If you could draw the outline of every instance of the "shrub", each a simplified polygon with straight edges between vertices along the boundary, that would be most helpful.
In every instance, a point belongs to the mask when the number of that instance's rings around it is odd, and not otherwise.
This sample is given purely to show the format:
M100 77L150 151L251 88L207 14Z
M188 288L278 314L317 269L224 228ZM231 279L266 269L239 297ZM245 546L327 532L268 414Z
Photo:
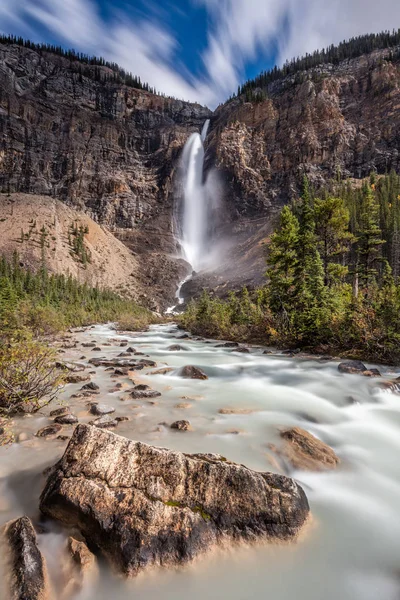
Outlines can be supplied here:
M0 414L12 414L22 412L36 412L53 400L63 383L62 377L55 365L55 351L35 340L29 334L21 333L10 338L3 338L0 342Z

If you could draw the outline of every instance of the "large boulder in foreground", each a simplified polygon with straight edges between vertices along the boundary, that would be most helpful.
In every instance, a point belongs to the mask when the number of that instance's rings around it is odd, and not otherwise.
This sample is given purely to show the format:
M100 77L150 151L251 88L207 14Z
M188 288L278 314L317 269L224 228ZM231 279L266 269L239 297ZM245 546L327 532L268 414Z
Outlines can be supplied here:
M2 541L5 548L5 555L8 559L8 565L7 582L10 588L10 593L9 598L13 600L46 600L49 596L48 583L45 562L43 557L37 545L36 534L31 521L28 517L24 516L7 523L2 529Z
M307 519L309 512L308 501L301 487L289 478L275 474L255 472L243 466L231 463L221 456L209 454L190 455L129 440L81 423L76 428L62 459L57 464L50 475L41 497L40 507L43 513L68 525L78 527L90 545L98 547L117 569L128 575L135 575L141 570L152 565L173 565L186 562L221 541L263 538L274 540L286 540L295 538Z

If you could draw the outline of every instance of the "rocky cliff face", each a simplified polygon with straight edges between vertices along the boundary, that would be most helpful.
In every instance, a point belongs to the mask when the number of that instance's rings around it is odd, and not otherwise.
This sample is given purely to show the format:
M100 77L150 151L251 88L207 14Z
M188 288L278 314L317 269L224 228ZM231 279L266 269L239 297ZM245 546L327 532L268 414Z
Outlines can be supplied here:
M88 213L92 218L111 229L134 253L139 260L141 284L150 291L157 288L155 305L161 308L172 302L177 282L189 270L185 263L169 259L177 250L172 230L172 211L177 183L177 168L181 150L190 133L201 128L210 111L202 106L160 96L112 82L112 71L104 67L86 66L82 73L77 62L53 54L10 45L0 45L0 191L54 196ZM374 169L380 172L400 168L400 64L399 53L382 50L335 65L324 65L269 84L264 102L246 102L244 97L237 98L218 108L211 117L210 132L206 142L206 161L208 166L216 166L225 184L224 229L216 233L221 237L225 235L235 242L228 261L213 275L221 289L261 281L264 268L263 248L278 209L297 193L304 172L318 187L334 176L361 178ZM192 290L203 288L203 281Z
M324 65L269 84L265 101L253 103L245 101L244 97L237 98L218 108L213 119L209 143L210 160L215 160L230 186L233 213L249 217L265 215L297 193L304 172L317 187L335 176L360 178L367 176L373 170L383 173L393 168L400 170L400 58L394 59L390 50L380 50L358 58L345 61L336 66Z
M78 62L49 53L36 51L14 45L0 45L0 191L8 193L19 192L57 197L70 205L86 211L92 218L108 227L138 255L142 256L142 278L146 288L165 282L155 305L162 306L174 295L176 284L186 267L170 260L165 256L177 250L172 233L172 215L174 180L180 152L189 134L201 127L211 111L199 105L163 97L112 82L112 71L104 67L85 67L83 74ZM106 76L110 81L101 81Z
M266 91L266 99L261 102L246 102L243 96L235 99L218 108L213 117L208 142L208 163L216 165L224 179L230 224L226 228L233 245L224 262L211 273L196 275L183 289L185 296L197 296L204 287L214 289L218 294L225 295L229 289L258 284L264 281L265 261L265 244L272 230L275 216L282 205L298 195L304 173L317 188L338 176L345 178L361 178L369 175L373 169L382 174L393 169L400 171L400 52L382 50L334 65L328 64L273 82Z

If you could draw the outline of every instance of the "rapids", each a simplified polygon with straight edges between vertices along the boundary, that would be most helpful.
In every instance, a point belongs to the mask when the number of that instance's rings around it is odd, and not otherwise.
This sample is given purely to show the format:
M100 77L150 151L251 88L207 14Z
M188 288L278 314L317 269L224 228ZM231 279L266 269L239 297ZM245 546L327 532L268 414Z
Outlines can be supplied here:
M115 357L121 350L119 342L122 338L162 366L179 367L189 363L200 367L210 376L207 381L181 379L172 372L167 375L153 375L151 367L134 375L135 382L148 384L163 394L154 401L125 399L124 389L111 391L117 382L123 382L126 389L132 385L128 378L120 377L114 380L104 367L97 368L92 380L99 384L101 393L96 398L115 407L117 416L129 416L131 420L119 423L116 433L129 438L186 452L215 452L257 470L279 470L266 445L271 442L278 443L277 426L298 424L330 445L343 460L339 470L322 473L292 472L308 495L314 521L303 539L292 545L257 545L215 551L184 568L146 572L133 581L125 581L113 575L105 564L101 563L101 578L96 584L75 597L84 600L169 599L179 600L212 598L293 600L396 600L400 593L400 460L400 396L376 391L371 379L362 376L339 374L336 361L290 357L279 354L264 355L262 347L252 347L250 354L240 354L226 348L217 348L212 340L179 339L181 332L173 325L156 325L146 333L118 334L109 325L100 325L72 336L79 341L78 348L65 351L61 358L85 363L93 356ZM0 524L25 513L39 523L38 498L45 481L43 470L61 457L67 442L33 437L35 432L49 423L47 414L61 403L68 403L81 422L93 420L86 408L86 399L70 399L83 384L70 384L61 392L59 400L35 415L14 419L14 432L27 440L0 448ZM57 588L66 532L55 523L42 521L38 538L41 549L46 557L53 585ZM173 431L168 425L179 419L188 419L194 429L190 432ZM102 353L94 353L80 344L92 340L100 344L111 341L112 346L102 346ZM252 409L248 414L219 414L219 408ZM167 351L168 346L178 343L185 349L179 351ZM379 367L381 371L396 374L398 369ZM62 433L71 434L72 427L65 426ZM0 576L0 598L4 595ZM189 408L177 407L188 402Z

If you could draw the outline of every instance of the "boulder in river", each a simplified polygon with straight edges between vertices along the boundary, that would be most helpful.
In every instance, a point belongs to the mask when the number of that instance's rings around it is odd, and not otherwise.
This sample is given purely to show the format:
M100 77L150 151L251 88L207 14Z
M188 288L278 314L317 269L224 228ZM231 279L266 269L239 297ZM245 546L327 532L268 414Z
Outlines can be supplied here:
M60 369L72 372L80 372L85 370L86 369L86 365L78 363L65 362L61 361L56 361L55 366Z
M377 368L370 368L363 372L362 375L369 377L380 377L382 376L380 372Z
M350 361L345 361L340 363L338 366L338 371L342 373L359 374L363 374L363 372L367 371L367 368L361 361L357 360L348 360Z
M100 389L98 384L94 383L96 382L91 382L87 384L86 384L83 386L82 386L81 390L93 391L97 391Z
M49 589L45 561L40 551L37 543L36 534L31 521L26 515L7 523L2 529L2 534L8 560L7 571L8 569L7 577L10 587L10 591L9 598L13 600L46 600L49 596Z
M131 397L134 399L147 398L153 398L161 396L161 393L155 390L153 390L146 385L140 384L141 385L136 385L131 393Z
M69 526L78 528L89 544L99 548L114 566L126 575L136 575L139 571L154 565L175 565L189 561L219 542L262 539L279 540L292 540L298 535L309 515L308 501L302 488L292 479L272 473L260 473L228 461L223 457L207 454L190 455L129 440L81 423L76 428L62 458L51 471L40 500L40 509L44 514Z
M70 425L78 423L78 419L76 415L75 415L71 413L63 415L62 415L55 418L54 422L58 424L66 425Z
M184 349L181 345L177 344L173 344L175 345L171 345L166 349L169 351L180 351Z
M186 365L178 370L178 375L183 378L190 379L195 379L206 380L209 378L208 377L203 370L195 366L190 365Z
M244 347L233 348L232 352L243 353L250 353L250 352L249 348L245 347Z
M239 346L239 343L237 342L223 342L225 343L218 344L214 347L219 348L234 348Z
M135 359L113 358L115 359L97 358L89 359L89 363L97 367L100 366L109 367L126 368L130 370L139 370L143 369L145 365L141 361L139 362ZM152 364L148 366L153 366Z
M37 437L49 437L58 434L62 429L62 425L60 424L54 423L52 424L44 427L37 431L36 436Z
M90 412L91 414L100 416L114 413L115 412L115 408L109 405L105 404L92 403L90 407Z
M190 422L186 420L179 420L173 423L172 423L170 427L173 429L176 429L182 431L190 431L192 428Z
M104 415L99 418L92 421L90 421L90 425L92 425L98 428L103 429L113 428L117 427L118 423L118 419L114 419L110 416L108 415Z
M68 375L64 378L64 379L66 383L73 384L84 382L90 379L90 375L88 374L84 374L72 373Z
M273 445L268 445L275 453L289 463L293 468L310 471L320 471L330 469L335 469L341 461L332 448L305 430L298 427L292 428L284 429L280 431L280 436L282 440L282 445L278 448Z
M65 415L70 413L71 411L69 406L66 405L59 408L55 409L50 412L50 417L64 416Z

